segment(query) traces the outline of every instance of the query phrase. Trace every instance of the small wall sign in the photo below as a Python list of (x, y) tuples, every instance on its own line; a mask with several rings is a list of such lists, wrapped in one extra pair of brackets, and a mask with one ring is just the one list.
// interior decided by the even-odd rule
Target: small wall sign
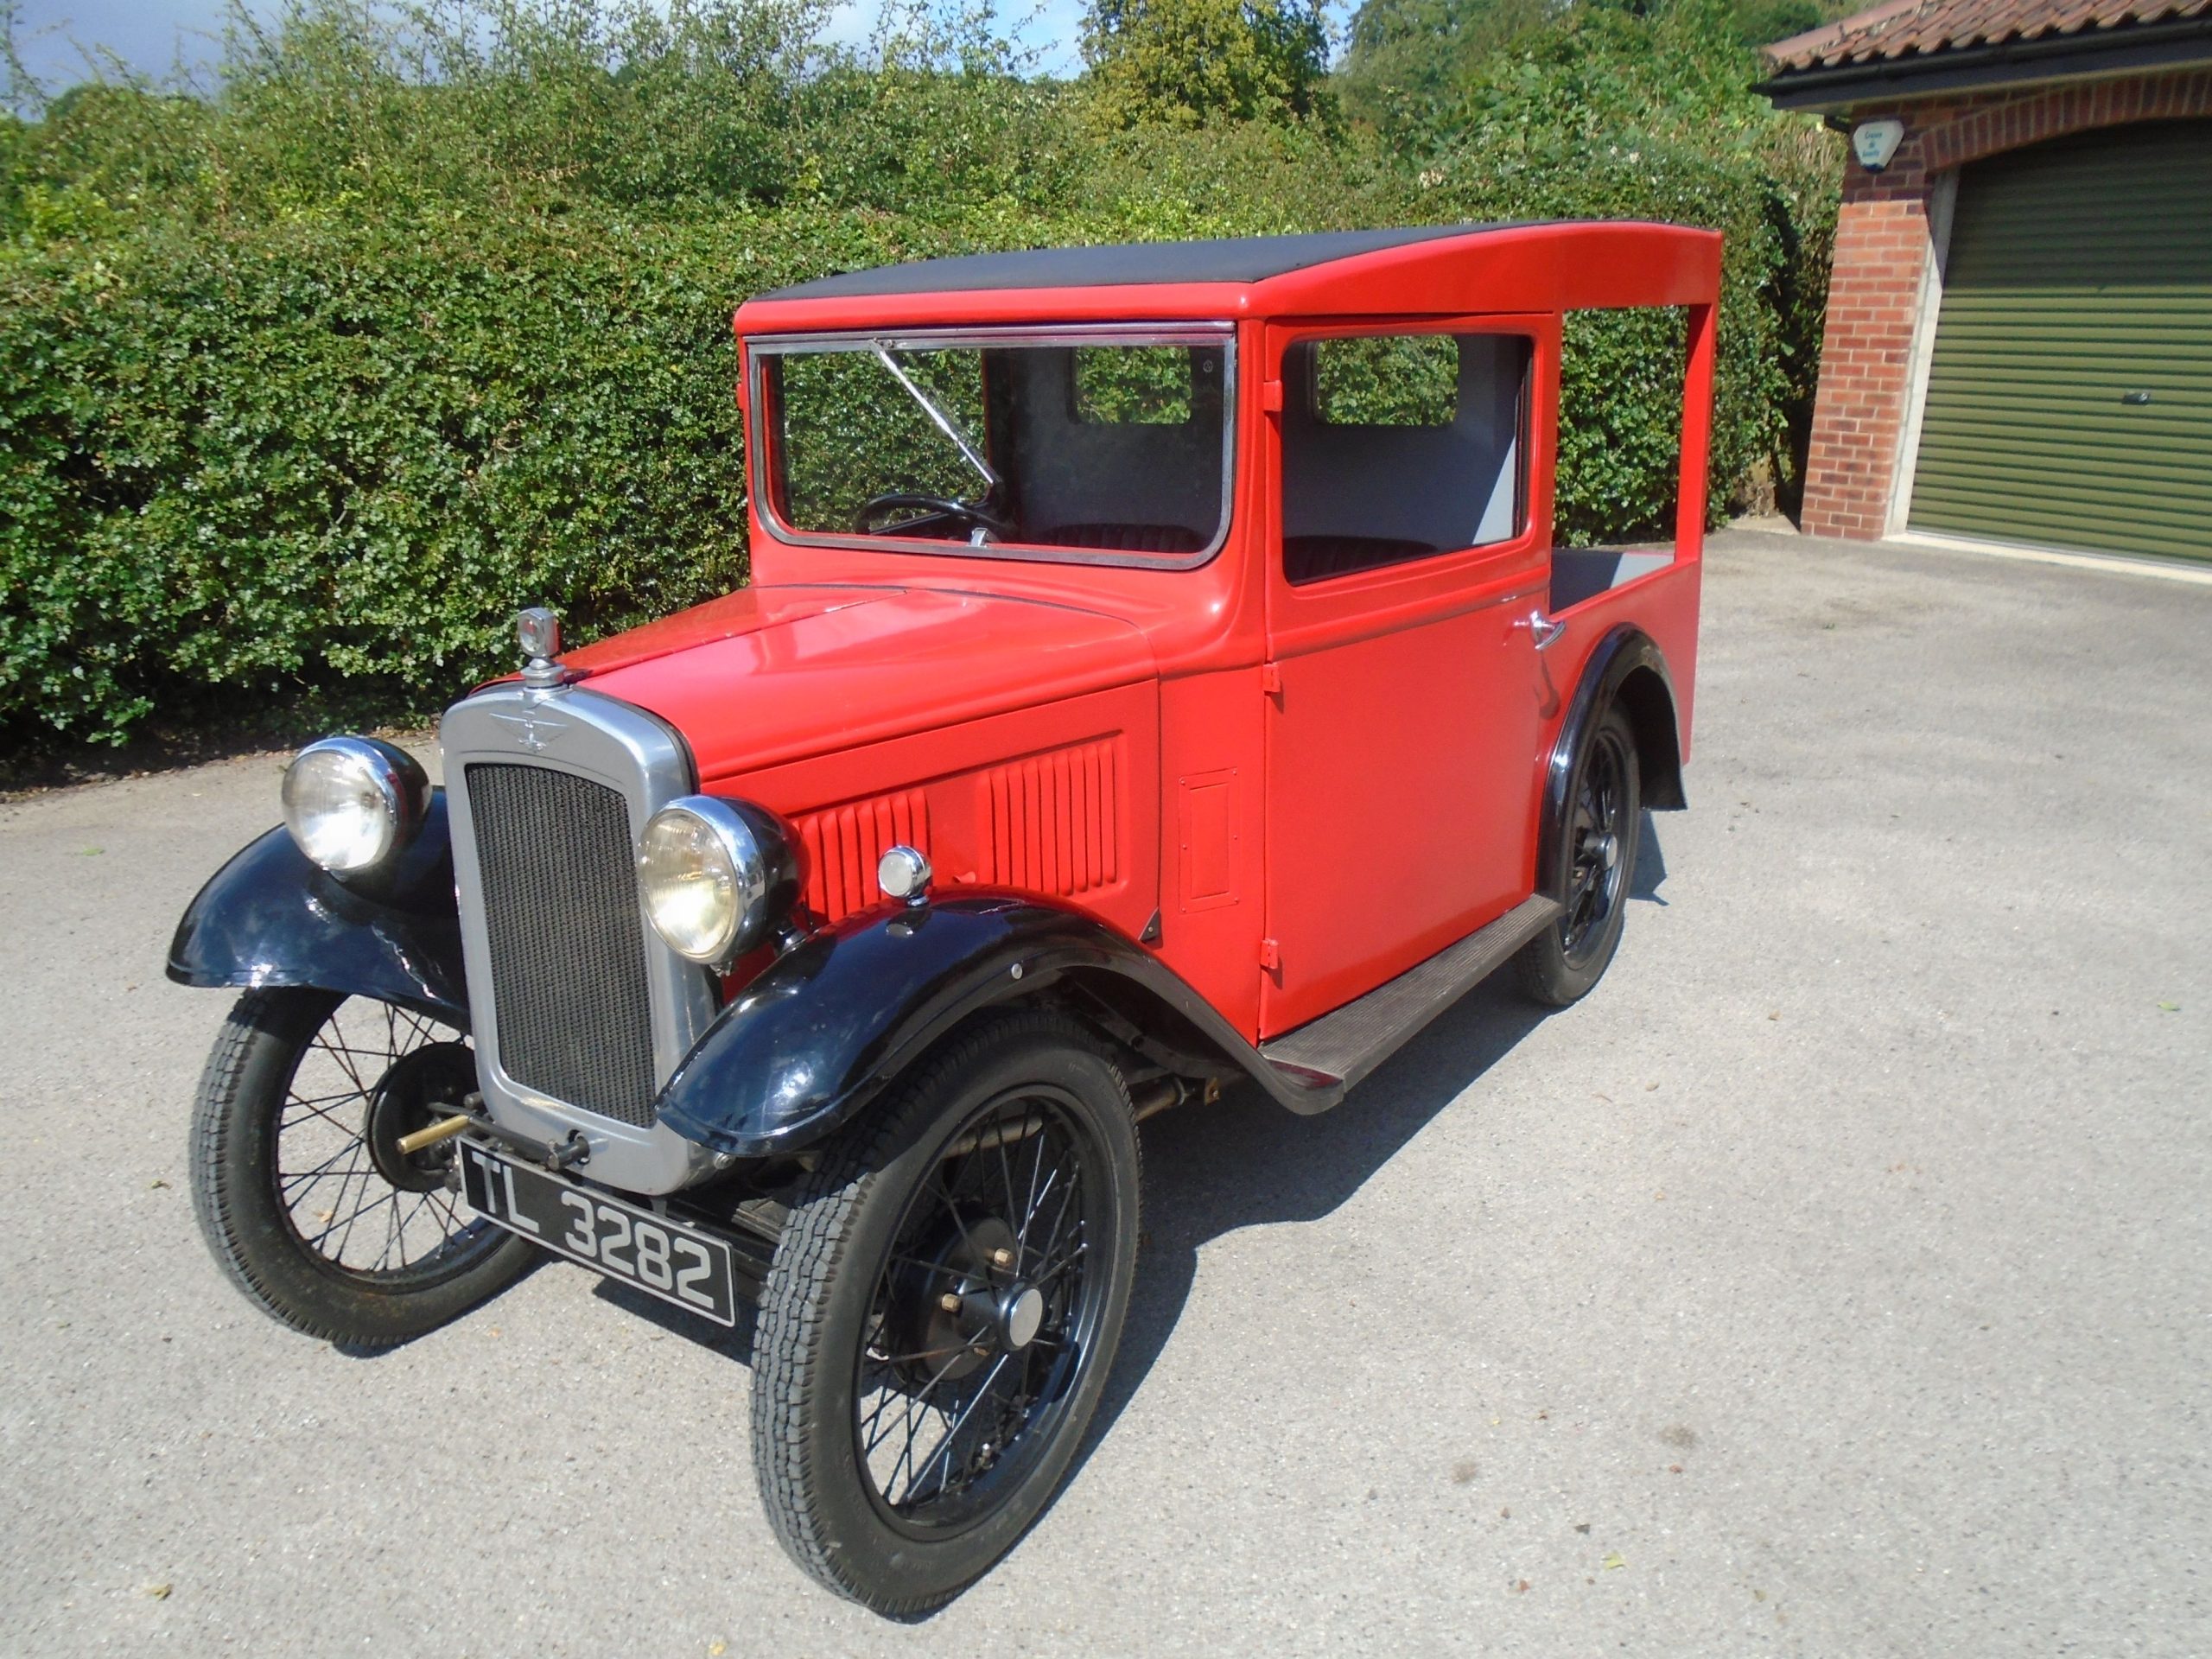
[(1904, 124), (1897, 118), (1886, 118), (1859, 124), (1851, 134), (1853, 152), (1861, 166), (1870, 173), (1878, 173), (1885, 168), (1894, 155), (1904, 136)]

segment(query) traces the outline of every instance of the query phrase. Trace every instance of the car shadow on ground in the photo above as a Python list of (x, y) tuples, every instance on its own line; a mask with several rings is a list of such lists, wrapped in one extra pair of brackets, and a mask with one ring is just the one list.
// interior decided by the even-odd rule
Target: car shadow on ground
[(707, 1322), (702, 1317), (661, 1300), (622, 1281), (600, 1277), (594, 1292), (602, 1300), (657, 1327), (750, 1367), (759, 1308), (741, 1288), (735, 1325), (726, 1329)]
[(1527, 1036), (1552, 1012), (1522, 998), (1507, 971), (1468, 995), (1351, 1092), (1338, 1108), (1317, 1118), (1291, 1115), (1249, 1084), (1230, 1090), (1214, 1107), (1191, 1107), (1164, 1114), (1144, 1125), (1144, 1231), (1131, 1306), (1120, 1353), (1083, 1459), (1139, 1391), (1181, 1319), (1205, 1244), (1242, 1229), (1318, 1221), (1349, 1201), (1417, 1135)]
[(1630, 898), (1651, 902), (1666, 908), (1667, 902), (1658, 893), (1668, 874), (1653, 814), (1647, 809), (1641, 813), (1636, 864), (1631, 874)]

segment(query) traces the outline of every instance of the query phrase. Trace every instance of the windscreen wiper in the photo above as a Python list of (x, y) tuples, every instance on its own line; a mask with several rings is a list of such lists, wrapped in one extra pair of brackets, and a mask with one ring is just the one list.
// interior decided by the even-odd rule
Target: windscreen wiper
[(873, 341), (870, 346), (875, 356), (985, 480), (988, 492), (1001, 489), (1003, 481), (953, 420), (907, 375), (882, 341)]

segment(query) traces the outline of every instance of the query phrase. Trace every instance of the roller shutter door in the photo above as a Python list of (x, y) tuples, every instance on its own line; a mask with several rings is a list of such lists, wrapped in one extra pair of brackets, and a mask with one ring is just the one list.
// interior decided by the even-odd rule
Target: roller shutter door
[(2133, 553), (2212, 558), (2212, 121), (2125, 126), (2034, 147), (1968, 166), (1961, 178), (1909, 516), (1912, 528)]

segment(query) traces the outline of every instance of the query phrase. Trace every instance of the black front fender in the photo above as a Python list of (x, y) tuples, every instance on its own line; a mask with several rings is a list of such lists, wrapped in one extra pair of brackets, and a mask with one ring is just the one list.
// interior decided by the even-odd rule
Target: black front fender
[(972, 891), (913, 908), (881, 906), (849, 918), (782, 955), (734, 998), (669, 1080), (658, 1101), (659, 1121), (710, 1149), (745, 1158), (785, 1154), (815, 1143), (846, 1122), (959, 1020), (984, 1007), (1030, 996), (1061, 982), (1111, 981), (1135, 989), (1220, 1058), (1245, 1070), (1285, 1103), (1311, 1092), (1268, 1064), (1194, 989), (1136, 944), (1087, 916), (1016, 895)]
[(283, 828), (271, 830), (241, 849), (201, 889), (181, 919), (169, 950), (167, 975), (181, 984), (215, 987), (310, 987), (397, 1003), (467, 1030), (468, 1014), (444, 793), (434, 790), (423, 824), (389, 868), (341, 880), (309, 861)]

